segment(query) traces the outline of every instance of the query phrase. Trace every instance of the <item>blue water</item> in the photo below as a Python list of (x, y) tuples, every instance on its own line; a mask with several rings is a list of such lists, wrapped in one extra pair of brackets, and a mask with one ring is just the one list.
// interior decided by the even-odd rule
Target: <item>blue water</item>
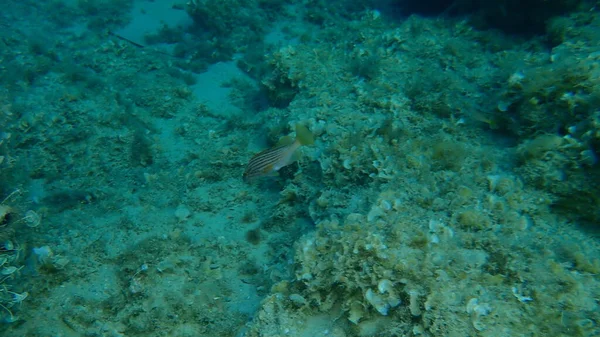
[[(273, 1), (203, 0), (73, 0), (33, 1), (3, 1), (0, 28), (0, 336), (600, 336), (600, 237), (599, 233), (600, 61), (600, 17), (593, 1), (538, 0), (479, 2), (435, 0)], [(265, 171), (250, 182), (241, 178), (251, 157), (266, 150), (252, 161)], [(293, 143), (296, 125), (308, 127), (316, 144)]]

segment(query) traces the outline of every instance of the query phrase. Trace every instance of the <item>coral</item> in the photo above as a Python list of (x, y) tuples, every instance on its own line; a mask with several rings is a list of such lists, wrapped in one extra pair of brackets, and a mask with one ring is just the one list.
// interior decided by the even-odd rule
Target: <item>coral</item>
[[(568, 26), (568, 31), (552, 33), (563, 37), (554, 37), (556, 45), (550, 53), (536, 52), (530, 58), (530, 63), (514, 68), (500, 92), (500, 102), (492, 119), (496, 128), (514, 136), (518, 144), (516, 154), (517, 171), (522, 175), (524, 182), (541, 190), (550, 193), (554, 208), (562, 214), (585, 225), (597, 226), (600, 213), (594, 211), (600, 205), (597, 196), (600, 190), (598, 165), (599, 147), (597, 106), (600, 102), (600, 76), (597, 68), (598, 48), (592, 43), (598, 39), (597, 29), (600, 25), (599, 19), (582, 12), (555, 19), (553, 29)], [(578, 43), (571, 42), (576, 36)]]
[[(323, 221), (319, 224), (315, 233), (305, 236), (298, 242), (296, 252), (296, 278), (303, 284), (301, 295), (310, 303), (317, 304), (321, 311), (340, 304), (348, 320), (355, 324), (368, 320), (379, 315), (390, 316), (406, 320), (410, 315), (419, 316), (421, 303), (417, 299), (415, 289), (419, 288), (414, 281), (418, 280), (423, 253), (404, 244), (390, 248), (382, 230), (374, 230), (377, 226), (368, 226), (367, 217), (357, 214), (349, 214), (343, 224), (336, 220)], [(402, 299), (412, 297), (406, 304)]]
[(17, 210), (6, 203), (13, 202), (18, 196), (20, 191), (17, 190), (4, 198), (0, 205), (0, 323), (11, 323), (17, 321), (18, 317), (15, 311), (28, 295), (26, 291), (17, 292), (23, 287), (18, 282), (20, 271), (24, 265), (24, 260), (23, 247), (18, 244), (15, 235), (15, 226), (28, 218), (17, 219)]
[[(12, 166), (16, 160), (11, 156), (13, 150), (10, 143), (11, 134), (0, 131), (0, 177), (2, 182), (0, 186), (0, 323), (11, 323), (19, 320), (18, 312), (22, 309), (22, 304), (30, 294), (26, 291), (29, 282), (21, 277), (21, 271), (25, 266), (25, 246), (22, 242), (26, 242), (27, 229), (39, 226), (42, 221), (41, 215), (31, 209), (27, 210), (23, 207), (26, 203), (23, 199), (21, 189), (10, 190), (14, 183), (14, 170)], [(13, 115), (9, 105), (0, 114), (0, 121), (8, 123)]]
[(261, 35), (271, 22), (270, 18), (280, 14), (282, 10), (283, 2), (279, 0), (270, 1), (254, 0), (249, 1), (231, 0), (193, 0), (188, 2), (186, 11), (195, 24), (189, 32), (207, 41), (212, 41), (212, 45), (216, 50), (211, 51), (213, 56), (229, 58), (234, 53), (245, 49), (261, 40)]

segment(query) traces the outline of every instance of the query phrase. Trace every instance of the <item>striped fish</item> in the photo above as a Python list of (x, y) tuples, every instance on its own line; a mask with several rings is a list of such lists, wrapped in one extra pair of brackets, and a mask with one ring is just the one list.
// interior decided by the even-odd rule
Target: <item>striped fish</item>
[(310, 145), (314, 143), (314, 138), (311, 132), (303, 125), (296, 124), (296, 139), (292, 140), (291, 137), (283, 137), (275, 147), (263, 151), (253, 156), (247, 166), (243, 176), (244, 181), (249, 182), (256, 178), (272, 175), (283, 167), (291, 164), (297, 160), (296, 150), (304, 145)]

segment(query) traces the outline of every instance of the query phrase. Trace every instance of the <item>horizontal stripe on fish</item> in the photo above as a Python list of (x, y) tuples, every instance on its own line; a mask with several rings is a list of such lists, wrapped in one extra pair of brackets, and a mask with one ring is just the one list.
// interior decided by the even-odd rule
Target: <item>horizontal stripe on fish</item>
[(264, 151), (254, 156), (250, 161), (246, 169), (245, 176), (250, 176), (258, 174), (264, 174), (269, 172), (273, 168), (276, 163), (286, 156), (289, 151), (290, 145), (285, 145)]
[(281, 156), (288, 149), (289, 145), (285, 145), (271, 149), (269, 149), (258, 154), (253, 157), (249, 163), (248, 168), (250, 168), (256, 165), (261, 165), (266, 162), (269, 162), (275, 160)]
[(286, 137), (282, 138), (283, 144), (278, 145), (270, 149), (265, 150), (253, 156), (247, 166), (243, 176), (244, 180), (248, 181), (253, 178), (263, 176), (267, 176), (292, 163), (296, 160), (294, 154), (300, 146), (313, 144), (314, 140), (313, 136), (307, 128), (298, 124), (296, 127), (296, 139), (292, 141), (290, 137)]

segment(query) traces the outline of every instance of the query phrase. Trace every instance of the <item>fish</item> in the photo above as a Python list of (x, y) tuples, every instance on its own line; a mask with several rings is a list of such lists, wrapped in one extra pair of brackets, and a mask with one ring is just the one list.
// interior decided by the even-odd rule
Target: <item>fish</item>
[(249, 182), (257, 178), (273, 175), (282, 168), (295, 162), (298, 158), (297, 150), (302, 146), (310, 145), (314, 144), (314, 135), (303, 125), (297, 124), (295, 128), (296, 132), (295, 140), (288, 136), (281, 139), (276, 146), (265, 150), (253, 156), (250, 160), (243, 174), (243, 180)]

